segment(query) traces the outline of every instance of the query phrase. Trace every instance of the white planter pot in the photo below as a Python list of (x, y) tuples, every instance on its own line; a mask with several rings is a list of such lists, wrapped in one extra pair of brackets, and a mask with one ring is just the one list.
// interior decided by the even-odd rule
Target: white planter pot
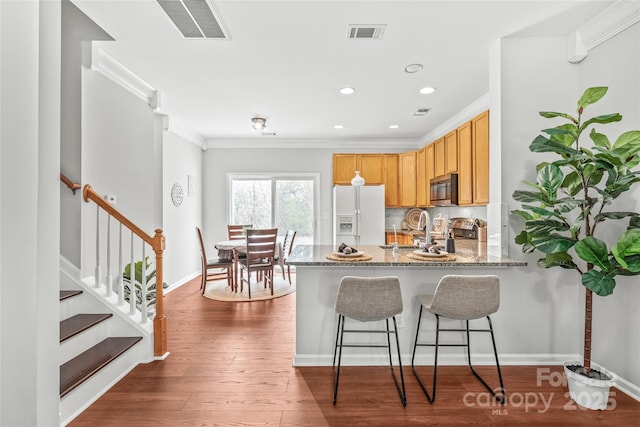
[(602, 410), (606, 409), (609, 397), (609, 390), (613, 383), (613, 376), (608, 372), (606, 372), (602, 369), (598, 369), (598, 371), (608, 376), (608, 380), (603, 380), (591, 378), (578, 374), (567, 368), (567, 366), (576, 365), (582, 366), (582, 363), (578, 361), (566, 361), (563, 364), (565, 374), (567, 378), (570, 396), (578, 405), (589, 409)]

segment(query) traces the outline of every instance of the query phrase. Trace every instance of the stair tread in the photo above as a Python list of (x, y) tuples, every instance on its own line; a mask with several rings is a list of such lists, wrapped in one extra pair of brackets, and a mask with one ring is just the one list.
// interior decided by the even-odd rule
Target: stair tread
[(60, 342), (62, 342), (113, 316), (112, 312), (102, 314), (78, 314), (64, 320), (60, 321)]
[(142, 337), (111, 337), (104, 340), (60, 366), (60, 397), (64, 396), (77, 387), (115, 359), (142, 339)]
[(79, 290), (60, 290), (60, 301), (70, 298), (77, 295), (82, 294), (83, 291)]

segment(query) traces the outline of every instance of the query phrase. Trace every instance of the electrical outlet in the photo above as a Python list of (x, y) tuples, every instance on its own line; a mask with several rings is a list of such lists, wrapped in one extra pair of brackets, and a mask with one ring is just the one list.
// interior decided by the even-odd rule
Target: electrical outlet
[(403, 314), (401, 313), (395, 316), (396, 322), (397, 327), (400, 328), (404, 327), (404, 321)]

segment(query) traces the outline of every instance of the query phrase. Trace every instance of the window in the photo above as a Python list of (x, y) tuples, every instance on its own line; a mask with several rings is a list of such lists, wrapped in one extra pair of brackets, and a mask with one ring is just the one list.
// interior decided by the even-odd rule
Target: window
[(252, 175), (232, 174), (229, 177), (229, 223), (236, 224), (251, 224), (255, 227), (262, 228), (277, 227), (279, 235), (283, 236), (288, 228), (297, 231), (295, 243), (313, 244), (315, 233), (315, 203), (318, 180), (317, 174), (284, 175)]

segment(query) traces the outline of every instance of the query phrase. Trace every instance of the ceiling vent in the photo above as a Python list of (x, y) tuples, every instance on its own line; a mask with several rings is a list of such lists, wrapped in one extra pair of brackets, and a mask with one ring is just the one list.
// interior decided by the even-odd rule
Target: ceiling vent
[(415, 116), (425, 116), (430, 110), (430, 108), (421, 108), (417, 110), (412, 114)]
[(348, 39), (377, 39), (382, 38), (387, 25), (380, 24), (376, 24), (374, 25), (349, 25), (348, 30)]
[(214, 39), (229, 39), (228, 33), (218, 16), (210, 0), (156, 0), (160, 5), (180, 32), (186, 38), (201, 39), (205, 38)]

